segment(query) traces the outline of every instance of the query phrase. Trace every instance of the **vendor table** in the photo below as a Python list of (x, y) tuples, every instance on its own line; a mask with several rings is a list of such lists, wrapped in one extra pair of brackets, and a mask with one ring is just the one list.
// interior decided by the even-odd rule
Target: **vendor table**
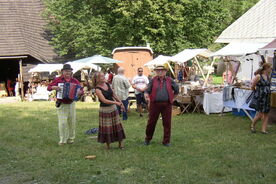
[(233, 108), (237, 108), (239, 110), (243, 110), (248, 117), (249, 117), (252, 121), (254, 117), (251, 117), (251, 116), (248, 111), (248, 110), (255, 111), (255, 109), (250, 108), (248, 104), (246, 102), (249, 96), (251, 95), (252, 91), (250, 90), (235, 88), (234, 91), (234, 98), (236, 99), (229, 100), (224, 102), (223, 105), (224, 107)]
[(212, 93), (204, 93), (203, 102), (203, 107), (204, 111), (208, 116), (211, 113), (221, 113), (223, 108), (223, 112), (228, 112), (232, 110), (232, 108), (225, 108), (224, 110), (223, 107), (224, 107), (223, 100), (223, 92), (214, 92)]

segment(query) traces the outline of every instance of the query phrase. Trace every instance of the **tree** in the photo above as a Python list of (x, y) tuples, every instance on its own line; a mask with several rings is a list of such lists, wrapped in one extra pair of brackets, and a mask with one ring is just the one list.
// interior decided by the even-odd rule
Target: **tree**
[(158, 0), (84, 0), (80, 1), (72, 0), (45, 0), (46, 8), (45, 15), (49, 21), (49, 28), (53, 35), (52, 43), (61, 55), (69, 57), (81, 57), (99, 54), (108, 56), (114, 48), (124, 46), (144, 46), (149, 42), (154, 50), (155, 54), (173, 55), (186, 48), (205, 47), (212, 46), (215, 39), (223, 30), (257, 2), (257, 0)]

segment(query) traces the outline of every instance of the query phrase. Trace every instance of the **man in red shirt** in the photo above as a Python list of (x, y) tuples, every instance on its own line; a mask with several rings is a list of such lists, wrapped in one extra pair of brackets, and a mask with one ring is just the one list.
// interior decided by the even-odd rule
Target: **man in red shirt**
[[(57, 99), (56, 105), (57, 109), (59, 128), (59, 132), (60, 140), (58, 144), (61, 145), (67, 144), (65, 143), (71, 144), (74, 142), (75, 136), (76, 115), (75, 103), (73, 100), (69, 99)], [(76, 79), (72, 77), (73, 73), (72, 70), (73, 70), (69, 64), (64, 64), (62, 70), (61, 69), (62, 74), (61, 76), (56, 78), (53, 82), (49, 84), (47, 89), (48, 91), (55, 90), (58, 92), (63, 89), (58, 85), (62, 83), (69, 82), (75, 84), (80, 85), (79, 81)], [(80, 90), (81, 91), (77, 91), (79, 96), (82, 92), (82, 90)]]
[(179, 87), (172, 78), (166, 76), (167, 69), (162, 65), (160, 65), (155, 67), (156, 76), (151, 80), (145, 93), (145, 98), (149, 103), (149, 117), (146, 129), (146, 135), (144, 144), (149, 145), (154, 133), (157, 122), (160, 114), (161, 114), (163, 123), (164, 131), (163, 138), (163, 142), (162, 142), (164, 146), (170, 146), (171, 126), (171, 122), (172, 104), (174, 99), (179, 92)]

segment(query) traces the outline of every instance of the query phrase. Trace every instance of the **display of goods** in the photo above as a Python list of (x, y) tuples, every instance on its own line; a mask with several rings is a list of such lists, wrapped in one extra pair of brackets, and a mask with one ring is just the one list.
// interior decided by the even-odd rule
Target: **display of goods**
[(194, 96), (197, 95), (202, 95), (204, 93), (204, 89), (194, 89), (192, 90), (191, 90), (188, 92), (189, 94)]

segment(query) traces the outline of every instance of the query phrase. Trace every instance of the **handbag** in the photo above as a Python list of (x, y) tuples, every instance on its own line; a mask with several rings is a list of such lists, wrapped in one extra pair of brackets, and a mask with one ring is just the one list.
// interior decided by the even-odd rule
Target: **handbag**
[(253, 109), (257, 109), (258, 107), (258, 99), (256, 95), (255, 96), (255, 91), (254, 91), (250, 102), (249, 103), (249, 107)]

